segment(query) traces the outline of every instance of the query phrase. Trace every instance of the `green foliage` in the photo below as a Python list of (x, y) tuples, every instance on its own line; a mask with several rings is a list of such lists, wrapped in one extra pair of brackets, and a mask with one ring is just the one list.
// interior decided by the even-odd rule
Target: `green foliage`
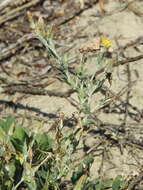
[(109, 187), (113, 190), (118, 190), (123, 186), (124, 182), (121, 176), (117, 176), (115, 180), (111, 179), (103, 181), (90, 179), (90, 168), (94, 160), (93, 154), (84, 157), (79, 161), (74, 162), (72, 156), (77, 150), (78, 145), (82, 135), (81, 129), (70, 130), (70, 131), (66, 133), (62, 130), (65, 128), (58, 123), (54, 132), (55, 136), (52, 134), (43, 134), (31, 132), (20, 126), (16, 125), (15, 119), (13, 117), (9, 117), (4, 120), (0, 120), (0, 132), (1, 130), (0, 142), (0, 189), (5, 190), (16, 190), (20, 188), (24, 190), (35, 190), (39, 189), (46, 190), (58, 190), (62, 189), (61, 186), (67, 178), (71, 181), (72, 189), (77, 190), (89, 190), (94, 189), (99, 190), (103, 190)]
[[(78, 98), (79, 113), (85, 116), (81, 118), (78, 126), (65, 132), (65, 127), (62, 118), (60, 118), (53, 128), (52, 132), (48, 133), (41, 133), (37, 130), (31, 131), (21, 126), (17, 125), (15, 119), (10, 116), (0, 121), (0, 189), (5, 190), (35, 190), (39, 189), (44, 190), (60, 190), (67, 180), (68, 180), (71, 185), (73, 190), (104, 190), (108, 188), (115, 190), (119, 190), (124, 185), (124, 181), (120, 175), (113, 179), (102, 180), (100, 179), (91, 180), (90, 169), (94, 161), (94, 158), (92, 154), (86, 155), (77, 161), (75, 159), (73, 155), (77, 152), (78, 146), (83, 139), (84, 133), (84, 126), (93, 123), (91, 108), (91, 100), (94, 93), (98, 92), (106, 79), (106, 72), (98, 79), (95, 73), (89, 76), (85, 68), (85, 58), (84, 55), (77, 67), (71, 72), (68, 64), (68, 60), (67, 56), (58, 54), (53, 41), (51, 29), (47, 30), (44, 24), (42, 17), (39, 17), (38, 23), (34, 21), (31, 14), (29, 14), (31, 25), (35, 32), (37, 39), (39, 39), (46, 48), (49, 53), (55, 60), (59, 71), (61, 71), (61, 79), (69, 85), (75, 92)], [(105, 60), (105, 48), (104, 51), (97, 53), (97, 60), (98, 64), (102, 69), (102, 65)], [(68, 189), (68, 183), (65, 188)]]
[(17, 151), (24, 154), (24, 155), (27, 154), (27, 143), (29, 142), (27, 142), (29, 138), (27, 134), (23, 128), (19, 126), (14, 126), (14, 130), (12, 136), (11, 134), (10, 139), (15, 149), (15, 151)]
[(91, 101), (94, 94), (95, 93), (99, 91), (107, 78), (107, 74), (106, 71), (108, 72), (110, 66), (110, 74), (112, 71), (112, 65), (108, 59), (106, 55), (107, 53), (107, 48), (111, 46), (111, 42), (108, 39), (104, 38), (101, 40), (102, 42), (100, 45), (100, 50), (94, 51), (93, 52), (94, 56), (96, 56), (96, 62), (97, 62), (96, 66), (100, 69), (105, 68), (105, 72), (104, 72), (98, 78), (94, 72), (90, 77), (86, 70), (85, 65), (87, 57), (87, 52), (82, 56), (81, 60), (78, 64), (78, 66), (74, 68), (71, 73), (70, 67), (68, 63), (70, 59), (65, 55), (60, 55), (57, 51), (54, 44), (53, 36), (52, 32), (52, 28), (48, 29), (44, 23), (44, 21), (41, 16), (39, 16), (39, 20), (35, 21), (33, 18), (31, 13), (29, 13), (29, 20), (34, 31), (37, 39), (44, 45), (48, 52), (51, 57), (55, 60), (56, 64), (56, 66), (61, 73), (61, 80), (62, 80), (70, 86), (75, 92), (78, 98), (78, 102), (77, 105), (79, 108), (80, 113), (84, 114), (85, 116), (83, 121), (85, 124), (90, 122), (91, 117), (92, 113), (96, 110), (91, 111)]
[(46, 151), (52, 151), (52, 147), (53, 139), (49, 136), (46, 134), (36, 134), (35, 139), (36, 139), (37, 147), (39, 150)]
[(117, 176), (114, 180), (112, 186), (112, 190), (119, 190), (125, 183), (125, 182), (122, 177), (123, 176)]

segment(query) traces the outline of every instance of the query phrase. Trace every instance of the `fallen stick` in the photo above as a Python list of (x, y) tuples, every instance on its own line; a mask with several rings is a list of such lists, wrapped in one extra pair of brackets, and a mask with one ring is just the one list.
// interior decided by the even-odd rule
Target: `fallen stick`
[(35, 0), (28, 2), (28, 3), (14, 9), (1, 16), (0, 21), (0, 25), (1, 25), (10, 20), (13, 19), (18, 16), (21, 15), (23, 10), (35, 5), (41, 1), (39, 0)]
[[(134, 62), (139, 60), (143, 59), (143, 55), (139, 55), (139, 56), (127, 58), (127, 59), (121, 61), (113, 62), (113, 67), (115, 67), (127, 64), (128, 63)], [(103, 69), (98, 70), (95, 75), (96, 76), (100, 74), (105, 71), (105, 68), (101, 68)]]

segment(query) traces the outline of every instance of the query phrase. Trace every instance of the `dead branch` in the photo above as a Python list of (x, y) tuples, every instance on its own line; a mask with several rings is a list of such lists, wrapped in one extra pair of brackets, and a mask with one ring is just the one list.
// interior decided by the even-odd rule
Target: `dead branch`
[(143, 171), (141, 172), (140, 173), (140, 174), (134, 178), (130, 184), (129, 185), (127, 189), (128, 190), (134, 190), (136, 185), (138, 185), (140, 181), (141, 182), (143, 179)]
[(38, 4), (40, 0), (33, 0), (29, 2), (28, 3), (14, 9), (13, 9), (2, 16), (1, 15), (0, 21), (0, 25), (1, 25), (10, 20), (15, 18), (23, 13), (22, 11), (25, 9), (26, 9), (37, 4), (37, 2)]
[[(115, 67), (123, 65), (130, 63), (132, 63), (139, 60), (143, 59), (143, 55), (138, 55), (140, 56), (132, 57), (128, 58), (124, 60), (115, 62), (113, 63), (113, 67)], [(101, 68), (103, 69), (98, 70), (95, 75), (96, 76), (104, 72), (105, 70), (105, 68)]]
[(12, 44), (8, 47), (4, 49), (0, 52), (0, 61), (1, 61), (11, 56), (11, 55), (15, 55), (15, 54), (23, 45), (23, 43), (32, 39), (35, 38), (35, 34), (33, 33), (29, 33), (31, 34), (27, 34), (22, 37), (23, 38), (18, 39), (16, 43)]
[(70, 89), (64, 92), (58, 92), (50, 90), (46, 90), (42, 88), (33, 87), (22, 85), (18, 85), (14, 84), (16, 85), (5, 86), (1, 88), (3, 88), (3, 93), (13, 94), (17, 92), (17, 93), (21, 93), (35, 95), (46, 95), (60, 97), (66, 98), (70, 96), (74, 91), (73, 89)]

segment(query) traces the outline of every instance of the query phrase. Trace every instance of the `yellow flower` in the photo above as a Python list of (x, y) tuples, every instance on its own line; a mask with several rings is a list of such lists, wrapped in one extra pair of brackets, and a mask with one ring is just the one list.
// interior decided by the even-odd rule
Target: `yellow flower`
[(100, 40), (101, 44), (102, 45), (107, 48), (112, 46), (112, 42), (107, 38), (106, 37), (102, 37)]

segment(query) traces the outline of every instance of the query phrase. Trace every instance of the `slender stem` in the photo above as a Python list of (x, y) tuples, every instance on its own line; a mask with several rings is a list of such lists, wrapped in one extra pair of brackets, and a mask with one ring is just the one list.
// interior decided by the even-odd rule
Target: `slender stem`
[(55, 49), (52, 48), (42, 36), (38, 35), (37, 38), (41, 41), (48, 51), (50, 50), (54, 57), (57, 59), (59, 63), (61, 63), (61, 59), (59, 55), (58, 54)]
[(12, 190), (16, 190), (18, 187), (24, 180), (22, 177), (21, 179)]

